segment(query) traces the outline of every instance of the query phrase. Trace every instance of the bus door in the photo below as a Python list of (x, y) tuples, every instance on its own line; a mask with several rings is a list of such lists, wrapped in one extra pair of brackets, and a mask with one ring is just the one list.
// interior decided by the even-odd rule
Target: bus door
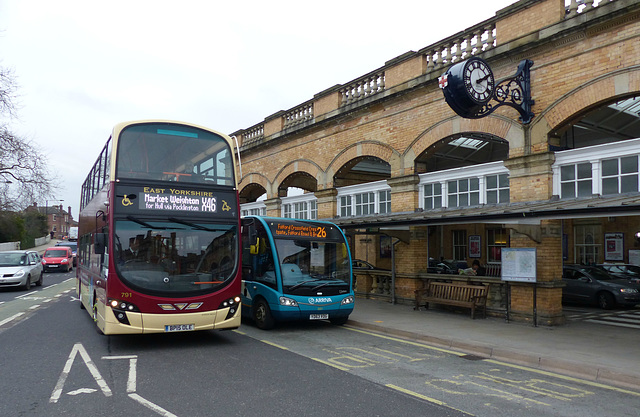
[(242, 311), (244, 315), (250, 316), (252, 307), (256, 299), (262, 298), (269, 304), (276, 305), (278, 301), (278, 284), (276, 262), (275, 264), (272, 242), (263, 225), (256, 219), (242, 219), (242, 246), (243, 250), (242, 257), (242, 301), (244, 307)]

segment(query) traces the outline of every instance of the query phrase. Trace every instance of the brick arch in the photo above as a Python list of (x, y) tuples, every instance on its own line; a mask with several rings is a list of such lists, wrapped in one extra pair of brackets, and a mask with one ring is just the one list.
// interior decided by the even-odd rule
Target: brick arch
[(531, 128), (544, 124), (545, 129), (554, 130), (560, 127), (587, 109), (592, 108), (600, 103), (640, 93), (640, 65), (638, 65), (609, 73), (596, 78), (566, 93), (541, 112), (540, 117), (535, 118)]
[(253, 172), (254, 173), (249, 173), (243, 176), (239, 183), (240, 186), (239, 191), (241, 198), (250, 190), (258, 186), (262, 188), (266, 191), (268, 199), (272, 184), (268, 179), (268, 178), (261, 173)]
[(313, 161), (306, 159), (299, 159), (297, 160), (291, 161), (285, 165), (282, 169), (277, 172), (274, 179), (273, 188), (275, 194), (282, 183), (282, 182), (291, 176), (297, 173), (304, 173), (316, 179), (316, 183), (320, 184), (324, 177), (324, 173), (320, 167)]
[(515, 147), (519, 149), (524, 147), (524, 135), (521, 123), (506, 117), (497, 115), (491, 115), (480, 119), (466, 119), (456, 116), (441, 121), (429, 127), (413, 141), (402, 155), (404, 170), (403, 174), (408, 174), (413, 173), (415, 158), (440, 140), (451, 136), (467, 132), (480, 132), (489, 134), (507, 140), (510, 146), (510, 154)]
[(381, 142), (375, 141), (362, 141), (347, 147), (337, 154), (335, 158), (329, 163), (325, 174), (326, 182), (324, 187), (319, 186), (319, 188), (328, 188), (333, 187), (333, 178), (336, 172), (342, 167), (354, 159), (366, 156), (376, 157), (391, 164), (391, 176), (393, 177), (395, 172), (401, 171), (401, 160), (400, 153), (395, 150), (391, 146)]

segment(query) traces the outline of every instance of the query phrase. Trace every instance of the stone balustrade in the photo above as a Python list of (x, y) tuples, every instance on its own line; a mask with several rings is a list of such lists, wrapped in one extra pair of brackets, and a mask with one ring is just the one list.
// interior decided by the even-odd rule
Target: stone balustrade
[[(498, 48), (530, 32), (547, 27), (549, 23), (557, 22), (558, 10), (561, 16), (564, 7), (564, 21), (621, 0), (563, 0), (558, 0), (557, 8), (547, 12), (547, 16), (539, 22), (537, 28), (521, 24), (521, 19), (526, 19), (527, 9), (545, 3), (538, 0), (529, 0), (529, 2), (518, 2), (500, 11), (493, 17), (454, 35), (414, 52), (410, 51), (389, 61), (381, 68), (347, 83), (332, 87), (315, 95), (313, 99), (285, 111), (280, 111), (268, 117), (264, 121), (249, 128), (232, 133), (238, 138), (243, 151), (266, 140), (271, 140), (305, 127), (312, 123), (318, 123), (343, 111), (349, 111), (356, 106), (370, 102), (369, 98), (375, 99), (404, 88), (412, 88), (406, 82), (419, 79), (423, 82), (430, 82), (438, 77), (446, 67), (475, 55)], [(503, 52), (510, 48), (502, 48)]]

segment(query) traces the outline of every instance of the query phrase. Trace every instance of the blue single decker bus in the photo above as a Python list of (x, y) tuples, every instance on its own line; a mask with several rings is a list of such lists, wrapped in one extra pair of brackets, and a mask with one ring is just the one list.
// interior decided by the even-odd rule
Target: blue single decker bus
[(260, 329), (271, 329), (278, 321), (328, 320), (337, 326), (346, 323), (354, 307), (354, 295), (350, 251), (344, 234), (335, 224), (323, 221), (255, 216), (242, 217), (242, 291), (243, 315), (251, 317)]

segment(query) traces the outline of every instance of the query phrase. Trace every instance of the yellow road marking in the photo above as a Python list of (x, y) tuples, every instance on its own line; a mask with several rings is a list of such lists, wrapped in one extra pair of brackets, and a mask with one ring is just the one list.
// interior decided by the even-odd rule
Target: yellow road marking
[(475, 415), (455, 408), (450, 406), (444, 402), (428, 397), (410, 390), (391, 384), (386, 384), (386, 386), (390, 388), (421, 399), (431, 403), (445, 407), (460, 412), (470, 416), (474, 416)]
[(274, 343), (266, 340), (261, 340), (261, 342), (262, 342), (269, 345), (279, 348), (283, 350), (289, 350), (289, 349), (285, 347)]
[(368, 331), (354, 328), (350, 326), (346, 325), (345, 326), (341, 326), (341, 328), (356, 332), (365, 334), (402, 343), (425, 348), (445, 353), (451, 354), (457, 356), (463, 356), (467, 354), (447, 349), (430, 346), (423, 343), (418, 342), (414, 342), (407, 340), (391, 336), (382, 335), (378, 333)]
[(579, 378), (572, 377), (564, 375), (520, 365), (511, 364), (491, 359), (486, 359), (485, 362), (487, 362), (518, 369), (553, 377), (598, 388), (600, 388), (636, 396), (640, 396), (639, 392), (632, 391), (625, 389)]
[(310, 358), (313, 360), (323, 364), (326, 365), (330, 366), (343, 371), (348, 372), (350, 371), (350, 369), (342, 367), (326, 361), (316, 358)]

